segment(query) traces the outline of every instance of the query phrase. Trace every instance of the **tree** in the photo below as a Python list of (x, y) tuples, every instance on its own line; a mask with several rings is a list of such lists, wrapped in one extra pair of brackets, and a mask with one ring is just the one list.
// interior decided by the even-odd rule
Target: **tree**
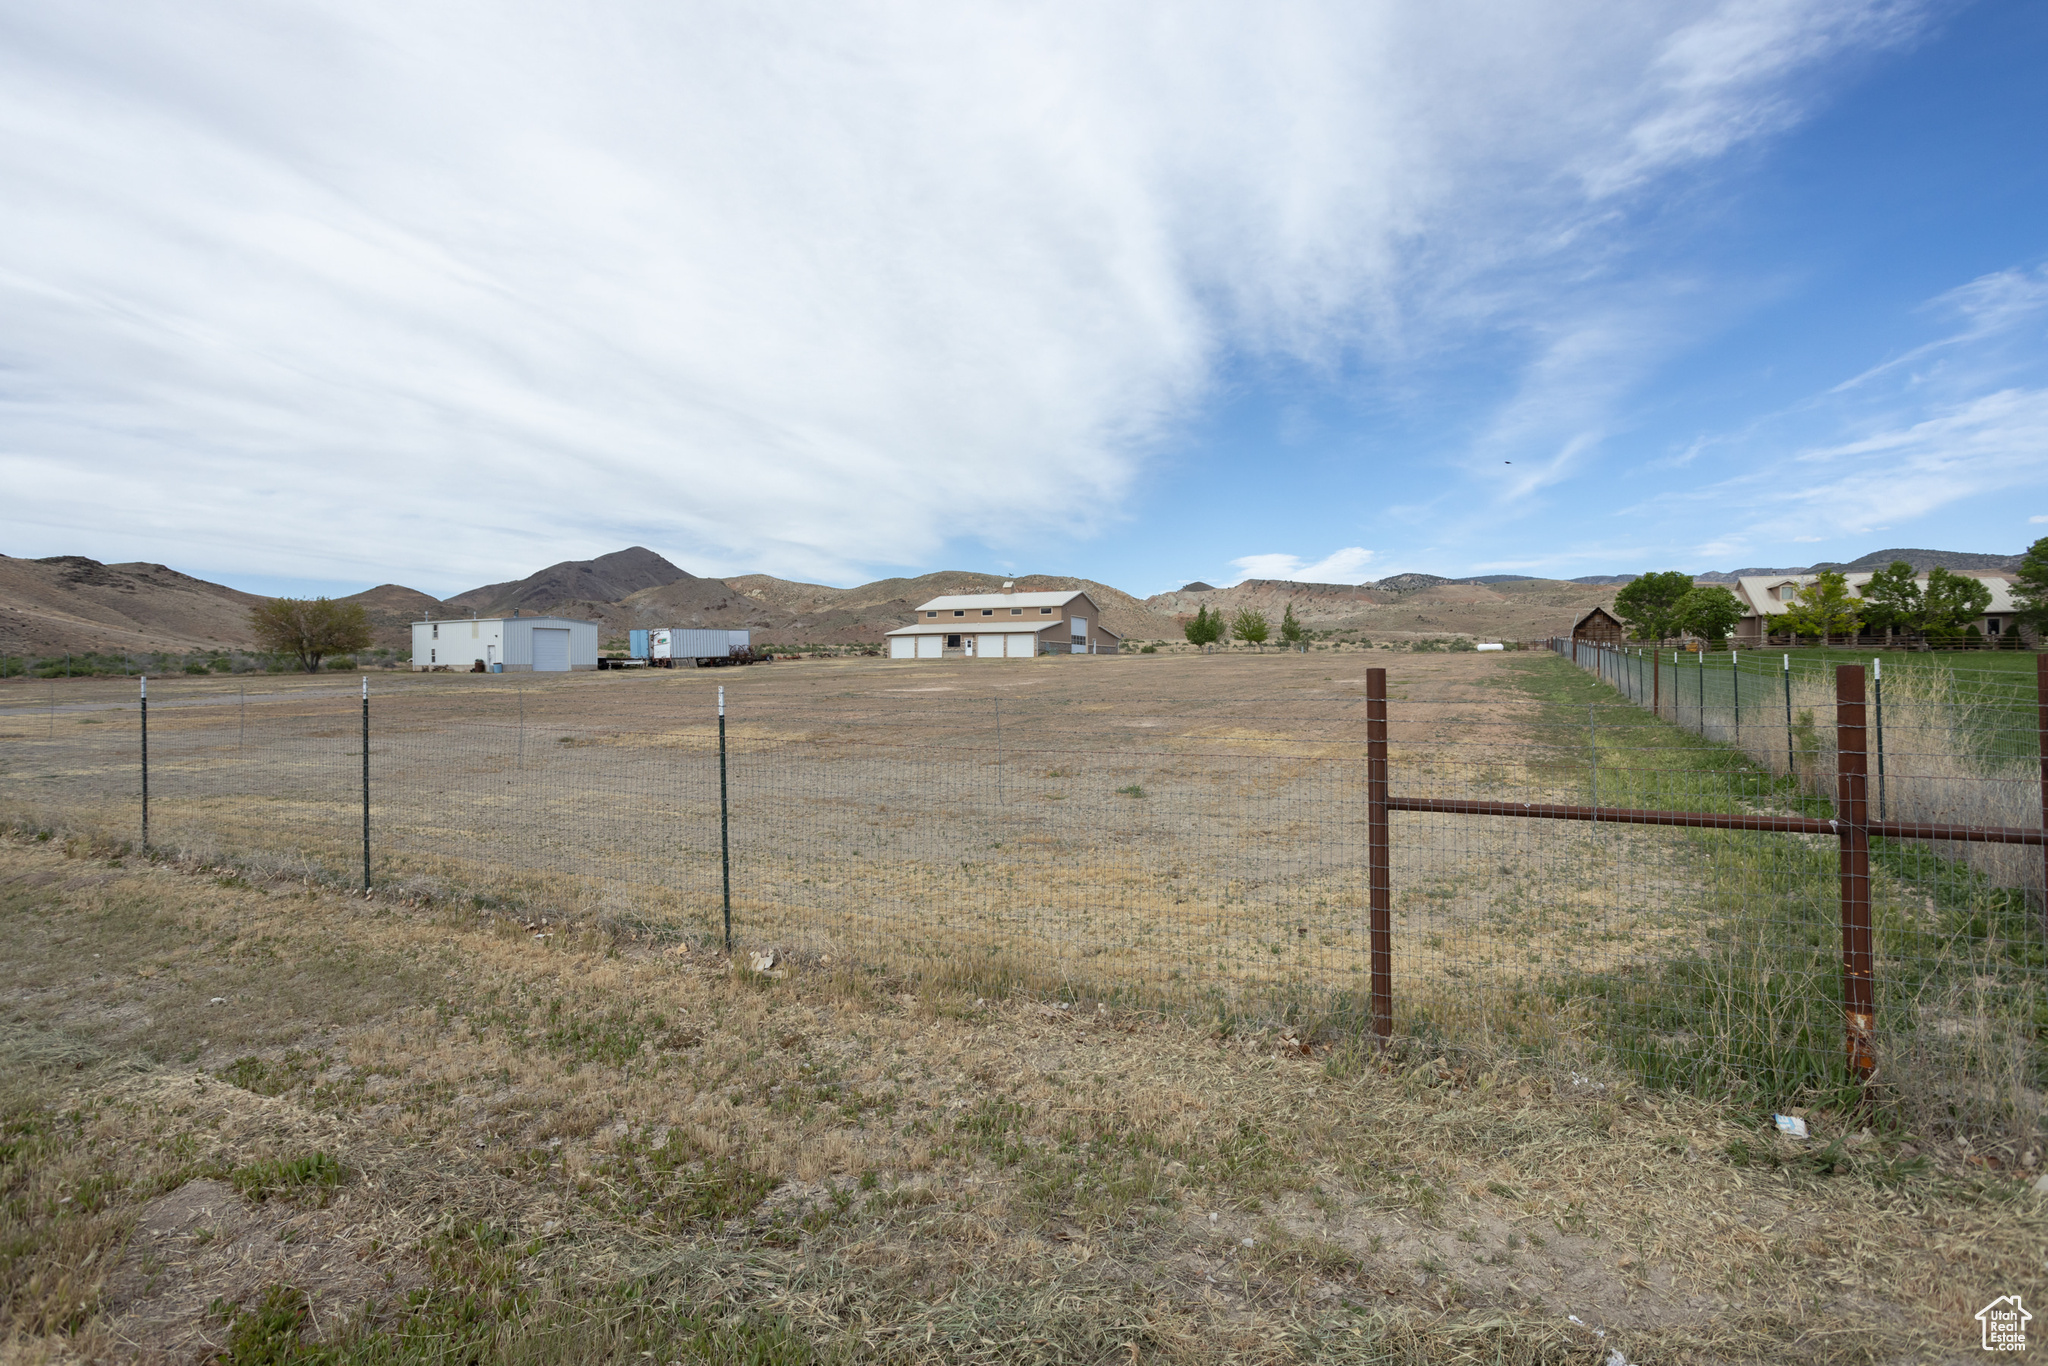
[(1717, 584), (1692, 588), (1675, 606), (1674, 615), (1677, 625), (1684, 630), (1708, 640), (1716, 650), (1723, 647), (1727, 634), (1747, 615), (1747, 608), (1727, 589)]
[(1781, 618), (1784, 628), (1796, 635), (1818, 636), (1824, 641), (1829, 636), (1854, 634), (1859, 624), (1859, 603), (1848, 587), (1845, 576), (1841, 572), (1828, 571), (1820, 574), (1813, 583), (1803, 588)]
[(1988, 587), (1979, 580), (1936, 567), (1930, 571), (1924, 592), (1923, 629), (1930, 635), (1949, 637), (1961, 636), (1990, 606), (1992, 595)]
[(373, 636), (366, 610), (361, 603), (343, 603), (320, 596), (313, 599), (271, 598), (250, 609), (250, 624), (262, 648), (273, 653), (295, 655), (306, 672), (317, 672), (322, 656), (355, 652), (370, 647)]
[(2038, 632), (2048, 633), (2048, 537), (2043, 537), (2032, 544), (2017, 571), (2010, 593), (2019, 609), (2016, 615), (2017, 622), (2028, 626)]
[(1294, 615), (1290, 601), (1286, 604), (1280, 627), (1281, 638), (1292, 648), (1301, 648), (1306, 634), (1305, 629)]
[(1189, 641), (1201, 647), (1206, 651), (1207, 647), (1223, 638), (1224, 629), (1220, 611), (1214, 612), (1205, 604), (1198, 608), (1196, 616), (1184, 624), (1184, 633)]
[(1873, 628), (1897, 631), (1920, 629), (1924, 607), (1923, 593), (1911, 564), (1895, 560), (1885, 569), (1873, 574), (1860, 590), (1864, 605), (1861, 611), (1862, 620)]
[(1263, 643), (1270, 637), (1270, 623), (1264, 615), (1247, 606), (1236, 613), (1232, 623), (1232, 629), (1239, 638), (1250, 642), (1262, 650)]
[(1631, 637), (1640, 640), (1659, 640), (1678, 634), (1680, 627), (1675, 615), (1678, 603), (1694, 588), (1691, 577), (1682, 571), (1644, 573), (1624, 586), (1617, 595), (1615, 604), (1616, 614), (1630, 629)]

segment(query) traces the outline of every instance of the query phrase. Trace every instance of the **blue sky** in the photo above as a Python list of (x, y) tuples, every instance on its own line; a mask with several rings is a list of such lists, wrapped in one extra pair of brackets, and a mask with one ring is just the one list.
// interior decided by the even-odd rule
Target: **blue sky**
[(1803, 564), (1898, 545), (2013, 552), (2048, 531), (2048, 15), (2041, 5), (1832, 2), (1174, 5), (597, 4), (586, 8), (357, 4), (0, 6), (0, 487), (0, 553), (151, 560), (261, 591), (349, 591), (391, 579), (441, 594), (639, 542), (702, 574), (762, 572), (835, 583), (943, 568), (1083, 574), (1140, 593), (1251, 574), (1356, 581), (1396, 572), (1559, 574)]

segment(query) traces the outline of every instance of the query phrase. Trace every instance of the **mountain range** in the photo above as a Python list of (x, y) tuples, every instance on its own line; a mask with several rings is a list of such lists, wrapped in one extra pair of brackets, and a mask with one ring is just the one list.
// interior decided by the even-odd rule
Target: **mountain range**
[[(341, 600), (363, 604), (382, 648), (409, 647), (411, 622), (426, 616), (560, 615), (598, 621), (608, 642), (637, 627), (701, 626), (752, 629), (758, 643), (840, 645), (871, 643), (908, 620), (917, 604), (939, 594), (998, 591), (1007, 580), (999, 575), (952, 570), (841, 589), (756, 574), (717, 579), (692, 575), (653, 551), (636, 546), (588, 560), (560, 562), (517, 580), (488, 584), (443, 599), (397, 584), (385, 584)], [(1018, 591), (1077, 589), (1091, 594), (1109, 628), (1129, 640), (1178, 640), (1182, 623), (1204, 605), (1228, 615), (1249, 607), (1276, 621), (1289, 606), (1309, 628), (1363, 638), (1400, 640), (1454, 634), (1484, 638), (1533, 639), (1561, 630), (1591, 606), (1608, 605), (1634, 574), (1599, 575), (1563, 580), (1501, 574), (1456, 578), (1402, 572), (1356, 586), (1255, 579), (1222, 588), (1199, 582), (1143, 599), (1090, 579), (1035, 575), (1013, 578)], [(42, 655), (64, 652), (175, 652), (252, 646), (246, 614), (261, 597), (149, 563), (106, 564), (74, 555), (22, 560), (0, 554), (0, 653)], [(1878, 569), (1894, 561), (1982, 572), (2016, 569), (2019, 555), (1892, 548), (1843, 563), (1696, 574), (1695, 582), (1731, 583), (1739, 576)]]

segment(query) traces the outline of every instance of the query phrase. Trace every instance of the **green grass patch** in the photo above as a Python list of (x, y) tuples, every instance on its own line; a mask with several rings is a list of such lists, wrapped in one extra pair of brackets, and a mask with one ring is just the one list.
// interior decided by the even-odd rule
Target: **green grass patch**
[[(1701, 927), (1693, 946), (1656, 962), (1553, 975), (1546, 987), (1558, 1005), (1591, 1010), (1616, 1056), (1650, 1085), (1732, 1097), (1763, 1108), (1803, 1098), (1834, 1107), (1858, 1098), (1844, 1057), (1838, 852), (1833, 841), (1779, 834), (1701, 829), (1674, 832), (1678, 872), (1697, 885), (1693, 911)], [(2037, 912), (2023, 891), (1995, 886), (1980, 874), (1913, 841), (1876, 840), (1872, 847), (1872, 909), (1880, 1066), (1912, 1060), (1933, 1083), (1916, 1101), (1945, 1107), (1948, 1118), (1981, 1122), (2010, 1118), (2013, 1084), (2048, 1081), (2048, 1001), (2040, 980), (2048, 959)], [(1545, 775), (1591, 793), (1596, 777), (1601, 806), (1832, 816), (1832, 803), (1766, 771), (1743, 754), (1617, 702), (1615, 690), (1556, 656), (1536, 656), (1513, 664), (1515, 687), (1545, 704)]]

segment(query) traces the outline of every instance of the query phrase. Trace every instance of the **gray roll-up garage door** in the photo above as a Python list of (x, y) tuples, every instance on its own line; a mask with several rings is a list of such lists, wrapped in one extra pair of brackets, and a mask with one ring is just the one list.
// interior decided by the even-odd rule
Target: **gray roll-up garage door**
[(570, 632), (567, 628), (537, 628), (532, 631), (533, 671), (571, 671)]

